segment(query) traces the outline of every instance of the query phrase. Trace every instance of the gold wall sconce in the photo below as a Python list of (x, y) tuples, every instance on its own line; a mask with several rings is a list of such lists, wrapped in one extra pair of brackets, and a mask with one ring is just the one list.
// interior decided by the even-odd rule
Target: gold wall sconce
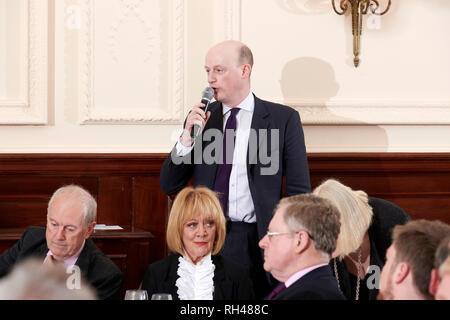
[(388, 0), (387, 8), (383, 11), (381, 13), (379, 9), (380, 5), (378, 0), (340, 0), (340, 4), (339, 6), (341, 11), (338, 11), (335, 4), (336, 0), (331, 0), (334, 11), (339, 15), (344, 15), (350, 8), (352, 16), (352, 25), (353, 43), (354, 63), (355, 67), (359, 66), (360, 58), (359, 60), (360, 48), (360, 39), (362, 32), (362, 16), (367, 14), (369, 11), (373, 14), (378, 15), (383, 15), (387, 13), (390, 8), (391, 4), (391, 0)]

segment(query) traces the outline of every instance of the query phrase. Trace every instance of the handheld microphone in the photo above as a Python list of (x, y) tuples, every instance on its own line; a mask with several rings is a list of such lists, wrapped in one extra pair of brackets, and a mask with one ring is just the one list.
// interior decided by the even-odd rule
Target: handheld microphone
[[(212, 87), (206, 87), (202, 93), (202, 96), (201, 103), (205, 104), (204, 112), (206, 113), (208, 110), (209, 105), (211, 101), (214, 96), (214, 89), (210, 88)], [(197, 137), (201, 130), (201, 128), (199, 125), (195, 124), (192, 129), (191, 132), (191, 137), (195, 139)]]

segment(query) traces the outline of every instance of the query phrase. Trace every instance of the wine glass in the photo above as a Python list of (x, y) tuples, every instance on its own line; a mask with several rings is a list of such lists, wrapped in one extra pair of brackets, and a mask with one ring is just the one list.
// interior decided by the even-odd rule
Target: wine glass
[(126, 300), (148, 300), (148, 295), (146, 290), (126, 290), (125, 299)]
[(163, 293), (156, 293), (152, 295), (151, 300), (172, 300), (172, 296), (171, 294)]

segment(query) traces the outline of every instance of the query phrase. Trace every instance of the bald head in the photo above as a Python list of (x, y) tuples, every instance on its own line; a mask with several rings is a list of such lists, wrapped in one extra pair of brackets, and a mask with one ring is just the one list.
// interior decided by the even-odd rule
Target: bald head
[(208, 53), (209, 55), (210, 53), (214, 54), (219, 51), (224, 55), (228, 56), (235, 62), (237, 66), (239, 65), (248, 64), (253, 68), (253, 55), (251, 51), (248, 46), (243, 43), (239, 41), (233, 40), (228, 40), (217, 44), (210, 49)]

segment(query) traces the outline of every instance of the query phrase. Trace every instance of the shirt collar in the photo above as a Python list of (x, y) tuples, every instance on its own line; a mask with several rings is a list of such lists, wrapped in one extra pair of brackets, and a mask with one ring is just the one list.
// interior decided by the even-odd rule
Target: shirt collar
[[(238, 105), (235, 107), (238, 108), (251, 112), (253, 112), (254, 108), (254, 96), (252, 92), (250, 90), (250, 92), (246, 98)], [(231, 108), (230, 107), (224, 104), (223, 103), (223, 107), (222, 111), (224, 116)]]
[(308, 273), (320, 267), (328, 265), (329, 264), (323, 263), (325, 264), (319, 264), (299, 271), (294, 274), (285, 281), (285, 286), (288, 287), (298, 280), (299, 279)]
[[(72, 256), (64, 260), (63, 263), (66, 268), (70, 267), (74, 265), (76, 265), (75, 264), (85, 245), (85, 240), (84, 240), (82, 245), (78, 252)], [(47, 257), (49, 255), (53, 255), (53, 254), (50, 249), (47, 253)]]

